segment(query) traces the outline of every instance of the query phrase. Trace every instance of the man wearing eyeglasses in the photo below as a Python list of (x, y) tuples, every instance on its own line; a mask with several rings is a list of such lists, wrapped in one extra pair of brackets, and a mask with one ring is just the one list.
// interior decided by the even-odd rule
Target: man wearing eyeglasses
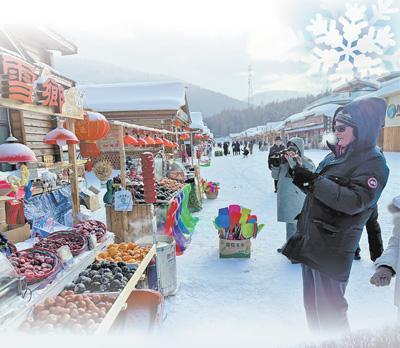
[(333, 120), (333, 129), (337, 138), (336, 144), (328, 144), (331, 151), (322, 161), (314, 173), (298, 165), (294, 170), (293, 183), (306, 192), (305, 201), (297, 222), (297, 231), (284, 247), (282, 253), (289, 258), (302, 264), (303, 290), (303, 297), (307, 320), (311, 330), (319, 332), (344, 331), (349, 330), (347, 315), (348, 304), (344, 296), (355, 252), (365, 224), (375, 207), (388, 179), (389, 171), (385, 159), (376, 145), (386, 112), (386, 102), (378, 98), (366, 98), (349, 103), (337, 111)]

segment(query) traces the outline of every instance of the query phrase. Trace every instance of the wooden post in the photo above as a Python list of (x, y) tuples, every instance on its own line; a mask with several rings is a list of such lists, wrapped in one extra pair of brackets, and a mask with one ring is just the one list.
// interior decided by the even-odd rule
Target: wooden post
[[(68, 154), (71, 172), (71, 177), (70, 175), (71, 183), (71, 190), (73, 221), (76, 223), (77, 215), (80, 211), (79, 189), (78, 182), (78, 169), (76, 159), (76, 144), (68, 144)], [(74, 119), (68, 119), (68, 128), (71, 132), (75, 132)]]
[(121, 180), (121, 184), (124, 190), (125, 188), (126, 190), (126, 174), (125, 170), (126, 160), (125, 155), (124, 136), (124, 127), (119, 125), (118, 129), (119, 139), (119, 150), (120, 160)]
[(194, 149), (193, 132), (190, 132), (190, 138), (191, 154), (191, 165), (193, 168), (194, 164), (194, 155), (195, 157)]
[[(126, 173), (125, 169), (126, 163), (125, 151), (124, 140), (124, 127), (122, 126), (118, 126), (118, 135), (119, 149), (120, 165), (120, 169), (121, 185), (124, 190), (126, 189)], [(123, 229), (122, 233), (123, 237), (123, 240), (126, 241), (126, 234), (128, 230), (128, 212), (121, 212), (122, 218), (122, 225)]]

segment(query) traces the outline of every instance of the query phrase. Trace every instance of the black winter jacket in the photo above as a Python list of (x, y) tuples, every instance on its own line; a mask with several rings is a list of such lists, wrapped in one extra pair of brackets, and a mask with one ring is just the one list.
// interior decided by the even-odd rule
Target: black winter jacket
[(352, 120), (357, 126), (357, 138), (350, 146), (344, 155), (336, 158), (334, 146), (332, 152), (322, 161), (316, 171), (319, 175), (309, 189), (301, 212), (298, 218), (297, 231), (284, 247), (283, 254), (292, 259), (328, 275), (334, 279), (341, 281), (348, 281), (355, 250), (356, 250), (365, 224), (375, 207), (388, 179), (389, 171), (384, 157), (376, 146), (377, 141), (386, 112), (386, 104), (383, 99), (369, 98), (347, 104), (342, 110), (351, 114)]

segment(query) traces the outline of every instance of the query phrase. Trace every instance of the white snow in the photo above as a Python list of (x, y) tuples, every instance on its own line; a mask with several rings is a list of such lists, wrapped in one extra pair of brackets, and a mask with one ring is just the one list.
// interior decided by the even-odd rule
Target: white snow
[[(163, 333), (175, 337), (182, 335), (191, 336), (187, 333), (210, 335), (215, 334), (218, 341), (225, 338), (227, 342), (238, 344), (245, 337), (257, 337), (267, 346), (274, 344), (296, 344), (307, 338), (308, 332), (302, 302), (301, 266), (290, 264), (286, 258), (275, 251), (283, 244), (285, 236), (285, 224), (276, 222), (276, 196), (273, 192), (273, 182), (267, 167), (267, 153), (255, 150), (254, 154), (245, 160), (241, 156), (213, 158), (211, 168), (201, 168), (201, 174), (204, 179), (221, 182), (221, 189), (218, 199), (203, 202), (203, 210), (197, 214), (200, 219), (191, 243), (185, 254), (177, 258), (179, 287), (178, 294), (166, 300), (167, 316), (163, 326)], [(368, 328), (378, 329), (386, 324), (394, 322), (396, 317), (396, 308), (393, 304), (393, 284), (386, 288), (376, 288), (369, 284), (370, 277), (374, 271), (373, 263), (369, 259), (367, 239), (365, 231), (361, 240), (362, 260), (354, 262), (346, 296), (349, 303), (349, 319), (353, 329)], [(217, 213), (217, 209), (234, 203), (250, 208), (266, 226), (257, 239), (252, 241), (252, 259), (218, 259), (218, 237), (211, 220)], [(388, 165), (392, 168), (388, 184), (379, 202), (379, 220), (382, 230), (385, 247), (391, 234), (391, 217), (386, 208), (393, 197), (399, 194), (398, 184), (400, 180), (400, 173), (396, 170), (400, 162), (400, 153), (386, 153)], [(327, 152), (322, 150), (310, 150), (305, 153), (317, 164)]]
[(203, 129), (205, 126), (203, 122), (203, 117), (201, 112), (190, 112), (191, 123), (190, 126), (193, 129)]
[(152, 83), (121, 83), (111, 84), (83, 85), (77, 86), (79, 90), (84, 93), (84, 107), (92, 109), (99, 112), (114, 111), (130, 111), (153, 110), (177, 110), (186, 105), (186, 93), (183, 84), (179, 82), (156, 82)]
[[(267, 167), (267, 153), (255, 149), (253, 155), (246, 158), (229, 156), (213, 158), (211, 167), (201, 167), (201, 174), (204, 179), (220, 182), (221, 190), (217, 200), (204, 200), (202, 211), (196, 214), (200, 219), (190, 244), (184, 255), (177, 258), (177, 272), (179, 287), (177, 294), (166, 299), (165, 309), (166, 317), (157, 339), (160, 346), (183, 346), (222, 345), (282, 346), (292, 344), (296, 345), (310, 339), (302, 303), (301, 269), (299, 265), (293, 265), (275, 250), (283, 244), (285, 237), (285, 224), (276, 222), (276, 196), (273, 192), (273, 182)], [(349, 306), (349, 319), (353, 330), (368, 328), (375, 330), (395, 322), (397, 310), (393, 303), (395, 286), (377, 288), (369, 284), (369, 280), (375, 269), (369, 258), (367, 237), (365, 231), (360, 242), (362, 259), (354, 262), (346, 296)], [(252, 255), (250, 259), (219, 259), (217, 233), (211, 221), (219, 209), (234, 203), (250, 208), (266, 226), (256, 240), (252, 240)], [(400, 173), (397, 169), (400, 163), (400, 153), (385, 153), (391, 171), (388, 183), (379, 202), (379, 219), (385, 247), (392, 231), (391, 215), (386, 208), (395, 196), (399, 195)], [(322, 150), (308, 150), (305, 154), (318, 164), (328, 151)], [(99, 181), (90, 172), (87, 176), (88, 185), (99, 186)], [(95, 218), (105, 221), (105, 212), (103, 208), (94, 213)], [(100, 196), (101, 202), (104, 188)]]

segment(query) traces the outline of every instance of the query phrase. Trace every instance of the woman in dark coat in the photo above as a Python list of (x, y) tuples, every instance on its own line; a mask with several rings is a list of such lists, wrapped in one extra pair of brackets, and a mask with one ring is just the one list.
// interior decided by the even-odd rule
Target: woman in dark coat
[(303, 289), (304, 303), (308, 324), (312, 330), (319, 331), (348, 330), (347, 311), (348, 305), (344, 295), (351, 269), (353, 258), (366, 222), (371, 215), (387, 182), (389, 171), (385, 159), (376, 145), (386, 112), (386, 102), (381, 98), (365, 98), (350, 103), (337, 111), (333, 121), (333, 127), (338, 140), (337, 145), (329, 145), (332, 152), (323, 159), (315, 173), (301, 167), (296, 167), (294, 171), (294, 183), (307, 193), (303, 208), (298, 219), (297, 231), (284, 247), (282, 253), (291, 259), (302, 263)]

